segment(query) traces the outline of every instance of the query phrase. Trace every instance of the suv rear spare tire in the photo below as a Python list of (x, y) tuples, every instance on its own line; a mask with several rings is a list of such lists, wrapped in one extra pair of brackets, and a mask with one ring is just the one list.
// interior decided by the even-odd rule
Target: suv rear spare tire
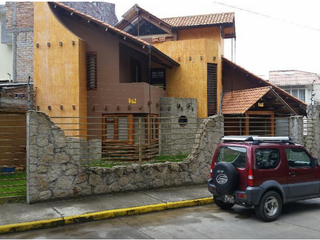
[(212, 178), (213, 182), (215, 185), (217, 190), (221, 193), (227, 194), (228, 193), (232, 193), (235, 189), (237, 185), (239, 177), (239, 175), (236, 169), (231, 163), (227, 162), (220, 162), (216, 164), (212, 170)]

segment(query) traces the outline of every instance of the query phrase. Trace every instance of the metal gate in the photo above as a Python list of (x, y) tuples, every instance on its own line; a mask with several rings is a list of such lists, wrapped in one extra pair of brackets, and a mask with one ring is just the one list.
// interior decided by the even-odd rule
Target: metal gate
[(26, 195), (26, 113), (16, 113), (0, 112), (0, 203), (11, 200), (25, 199)]

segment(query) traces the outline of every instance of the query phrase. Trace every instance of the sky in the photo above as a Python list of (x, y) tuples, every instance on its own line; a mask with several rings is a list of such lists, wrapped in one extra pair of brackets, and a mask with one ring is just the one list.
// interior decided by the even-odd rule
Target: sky
[[(159, 1), (149, 0), (110, 0), (108, 1), (115, 4), (116, 14), (119, 21), (124, 13), (136, 3), (141, 7), (160, 18), (182, 16), (228, 12), (235, 12), (236, 32), (236, 36), (234, 54), (231, 53), (232, 40), (225, 40), (225, 57), (232, 60), (232, 55), (234, 61), (239, 65), (251, 72), (268, 80), (268, 72), (274, 70), (297, 70), (320, 73), (320, 1), (316, 0), (163, 0)], [(4, 4), (4, 0), (0, 0), (0, 4)]]

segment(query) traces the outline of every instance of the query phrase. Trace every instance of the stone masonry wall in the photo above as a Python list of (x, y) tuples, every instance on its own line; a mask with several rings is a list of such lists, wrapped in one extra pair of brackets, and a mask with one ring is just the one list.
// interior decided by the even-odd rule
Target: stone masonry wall
[(80, 165), (80, 159), (73, 157), (72, 152), (68, 149), (67, 140), (62, 130), (51, 122), (48, 116), (43, 113), (33, 111), (29, 111), (27, 115), (27, 199), (28, 203), (32, 203), (41, 201), (97, 194), (101, 194), (148, 189), (186, 185), (206, 183), (209, 178), (209, 170), (211, 161), (216, 147), (223, 133), (223, 116), (214, 116), (203, 121), (197, 134), (193, 149), (191, 153), (183, 162), (173, 163), (149, 164), (133, 164), (129, 166), (118, 166), (111, 168), (92, 167), (87, 168)]
[(307, 134), (304, 138), (304, 144), (309, 151), (311, 152), (312, 156), (320, 160), (320, 109), (320, 104), (319, 102), (315, 102), (314, 107), (313, 105), (311, 109), (309, 105), (309, 112), (308, 119), (309, 125), (307, 129)]

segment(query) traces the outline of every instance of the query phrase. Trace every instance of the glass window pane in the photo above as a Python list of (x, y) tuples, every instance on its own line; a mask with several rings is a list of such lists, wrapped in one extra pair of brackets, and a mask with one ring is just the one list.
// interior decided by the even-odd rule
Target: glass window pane
[(120, 117), (119, 115), (118, 120), (118, 140), (128, 140), (128, 120), (127, 116)]
[(219, 148), (218, 155), (216, 162), (229, 162), (236, 167), (241, 168), (242, 168), (246, 167), (247, 151), (245, 147), (244, 147), (223, 146)]
[(106, 129), (105, 133), (106, 135), (106, 139), (114, 139), (114, 117), (108, 117), (106, 118), (105, 119), (106, 125)]
[(276, 168), (279, 163), (280, 158), (280, 154), (278, 149), (264, 149), (260, 148), (262, 149), (257, 149), (255, 152), (256, 164), (259, 170), (260, 169), (272, 169)]
[(298, 98), (298, 90), (294, 89), (292, 91), (292, 95)]
[(305, 102), (305, 90), (304, 89), (300, 89), (299, 92), (299, 99)]
[(309, 156), (307, 155), (305, 151), (299, 148), (291, 148), (285, 150), (289, 166), (290, 167), (295, 167), (293, 168), (300, 167), (306, 167), (311, 166), (311, 160)]

